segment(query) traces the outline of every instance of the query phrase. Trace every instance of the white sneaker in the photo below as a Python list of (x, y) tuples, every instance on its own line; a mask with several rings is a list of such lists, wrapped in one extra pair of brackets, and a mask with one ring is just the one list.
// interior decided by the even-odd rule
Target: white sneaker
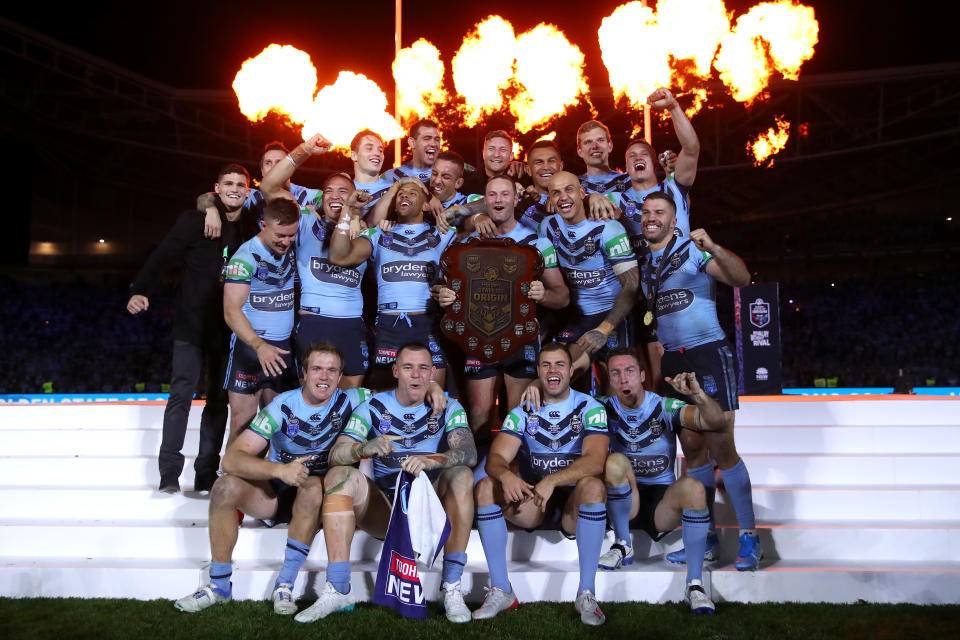
[(482, 605), (472, 613), (473, 619), (488, 619), (492, 618), (503, 611), (516, 609), (519, 604), (518, 600), (512, 591), (507, 592), (495, 587), (485, 587), (486, 593)]
[(350, 611), (354, 609), (354, 598), (349, 594), (342, 594), (337, 591), (330, 582), (326, 582), (323, 590), (318, 600), (312, 605), (306, 609), (298, 613), (294, 618), (295, 621), (304, 623), (311, 622), (321, 619), (333, 613), (341, 611)]
[(176, 609), (186, 612), (195, 613), (203, 610), (217, 604), (231, 601), (231, 596), (226, 596), (214, 588), (212, 584), (208, 584), (192, 594), (175, 601), (174, 605)]
[(617, 540), (606, 553), (600, 556), (598, 564), (599, 568), (607, 570), (616, 570), (625, 565), (631, 565), (634, 561), (634, 552), (631, 546), (625, 541), (621, 540)]
[(273, 607), (276, 614), (283, 615), (291, 615), (297, 612), (297, 608), (292, 595), (292, 585), (287, 583), (282, 583), (276, 586), (272, 594)]
[(699, 614), (713, 614), (715, 610), (715, 605), (708, 597), (703, 589), (701, 581), (694, 579), (689, 582), (686, 587), (684, 600), (689, 604), (692, 611)]
[(465, 623), (471, 621), (471, 613), (464, 601), (461, 590), (461, 583), (459, 580), (454, 583), (442, 583), (440, 591), (443, 596), (443, 601), (447, 619), (451, 622), (458, 623)]
[(581, 617), (581, 621), (585, 624), (593, 626), (599, 626), (605, 622), (605, 616), (600, 609), (597, 601), (593, 593), (589, 590), (583, 590), (577, 597), (575, 603), (575, 607)]

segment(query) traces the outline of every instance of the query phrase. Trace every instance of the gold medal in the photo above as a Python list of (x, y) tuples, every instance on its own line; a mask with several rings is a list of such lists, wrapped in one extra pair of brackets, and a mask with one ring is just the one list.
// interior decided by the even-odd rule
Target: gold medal
[(645, 326), (649, 326), (652, 324), (654, 317), (652, 311), (647, 311), (643, 317), (643, 321)]

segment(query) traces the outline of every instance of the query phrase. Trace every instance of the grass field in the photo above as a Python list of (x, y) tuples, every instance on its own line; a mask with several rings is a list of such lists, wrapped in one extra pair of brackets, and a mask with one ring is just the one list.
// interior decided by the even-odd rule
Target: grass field
[(359, 604), (354, 612), (336, 614), (315, 623), (302, 625), (274, 614), (267, 602), (234, 602), (193, 615), (176, 611), (170, 601), (147, 601), (96, 599), (0, 599), (0, 639), (87, 638), (137, 640), (177, 638), (200, 640), (289, 637), (334, 639), (389, 638), (429, 639), (433, 638), (551, 640), (586, 637), (665, 640), (677, 637), (701, 640), (782, 639), (912, 639), (935, 640), (960, 637), (960, 606), (784, 604), (752, 605), (720, 602), (716, 616), (695, 616), (682, 604), (611, 603), (602, 605), (608, 622), (598, 629), (581, 625), (571, 603), (532, 603), (488, 621), (454, 625), (447, 622), (439, 605), (432, 603), (428, 621), (404, 620), (391, 610), (368, 604)]

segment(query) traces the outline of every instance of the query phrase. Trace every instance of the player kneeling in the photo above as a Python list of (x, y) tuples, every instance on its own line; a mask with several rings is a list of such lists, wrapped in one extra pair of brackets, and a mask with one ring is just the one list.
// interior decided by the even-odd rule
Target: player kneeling
[[(192, 594), (176, 601), (175, 608), (188, 612), (197, 612), (215, 604), (231, 600), (232, 552), (238, 537), (237, 509), (255, 518), (289, 523), (284, 564), (275, 585), (272, 597), (275, 613), (288, 615), (297, 612), (291, 593), (299, 570), (309, 553), (324, 496), (324, 477), (328, 469), (328, 451), (352, 413), (370, 394), (366, 389), (339, 390), (343, 359), (335, 345), (323, 342), (312, 345), (304, 354), (303, 387), (279, 395), (255, 417), (249, 428), (240, 433), (227, 449), (222, 468), (228, 473), (216, 481), (211, 492), (209, 519), (211, 554), (210, 583)], [(260, 457), (269, 444), (270, 450), (265, 459)]]
[[(327, 477), (328, 488), (322, 511), (328, 559), (326, 583), (317, 603), (295, 616), (297, 622), (311, 622), (335, 612), (353, 609), (354, 600), (350, 593), (349, 550), (357, 526), (378, 539), (384, 539), (389, 522), (396, 478), (401, 468), (416, 476), (423, 470), (432, 481), (450, 521), (451, 530), (445, 546), (441, 589), (447, 618), (454, 622), (469, 622), (470, 614), (461, 594), (460, 581), (467, 559), (466, 550), (474, 513), (472, 465), (476, 465), (476, 449), (464, 409), (452, 398), (442, 407), (443, 394), (432, 380), (436, 372), (428, 346), (410, 342), (399, 349), (392, 370), (397, 382), (397, 389), (376, 394), (357, 409), (331, 451), (331, 465), (353, 465), (362, 458), (373, 457), (374, 479), (370, 479), (351, 466), (333, 466)], [(427, 390), (431, 387), (438, 393), (427, 401)]]
[(682, 523), (682, 537), (688, 560), (685, 599), (696, 613), (713, 613), (715, 608), (702, 587), (702, 568), (710, 523), (704, 486), (700, 481), (686, 476), (675, 481), (673, 472), (676, 449), (675, 435), (680, 428), (701, 432), (725, 429), (725, 419), (721, 407), (702, 391), (693, 373), (681, 373), (665, 380), (678, 392), (689, 398), (693, 406), (674, 399), (666, 399), (643, 389), (644, 372), (633, 349), (613, 350), (608, 360), (609, 384), (615, 395), (602, 401), (607, 413), (612, 452), (607, 458), (604, 475), (607, 492), (607, 508), (616, 543), (600, 557), (599, 566), (604, 569), (615, 570), (633, 561), (630, 527), (643, 529), (655, 542)]
[[(594, 595), (594, 583), (606, 524), (605, 487), (600, 479), (609, 446), (605, 411), (601, 405), (588, 395), (570, 389), (571, 359), (568, 347), (558, 343), (547, 343), (538, 357), (538, 381), (542, 385), (544, 403), (538, 410), (526, 412), (521, 405), (509, 413), (492, 445), (486, 466), (487, 476), (476, 484), (478, 529), (489, 568), (491, 585), (482, 606), (472, 614), (475, 619), (492, 618), (501, 611), (519, 606), (508, 576), (506, 558), (506, 520), (526, 529), (537, 528), (549, 515), (561, 514), (561, 530), (568, 538), (576, 536), (579, 559), (580, 579), (575, 605), (583, 623), (600, 626), (605, 620)], [(510, 470), (510, 464), (517, 457), (519, 464), (519, 476)]]

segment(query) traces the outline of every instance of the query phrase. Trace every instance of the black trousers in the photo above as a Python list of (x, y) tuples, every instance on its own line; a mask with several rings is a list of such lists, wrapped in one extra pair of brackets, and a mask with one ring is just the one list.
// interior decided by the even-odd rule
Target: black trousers
[(164, 415), (162, 440), (158, 458), (161, 486), (177, 483), (184, 465), (183, 447), (191, 404), (204, 361), (207, 365), (205, 388), (207, 398), (201, 417), (199, 450), (194, 467), (197, 476), (211, 481), (215, 478), (220, 462), (219, 453), (223, 443), (227, 423), (228, 411), (227, 392), (222, 388), (228, 354), (226, 344), (208, 345), (203, 347), (181, 340), (174, 340), (170, 392)]

